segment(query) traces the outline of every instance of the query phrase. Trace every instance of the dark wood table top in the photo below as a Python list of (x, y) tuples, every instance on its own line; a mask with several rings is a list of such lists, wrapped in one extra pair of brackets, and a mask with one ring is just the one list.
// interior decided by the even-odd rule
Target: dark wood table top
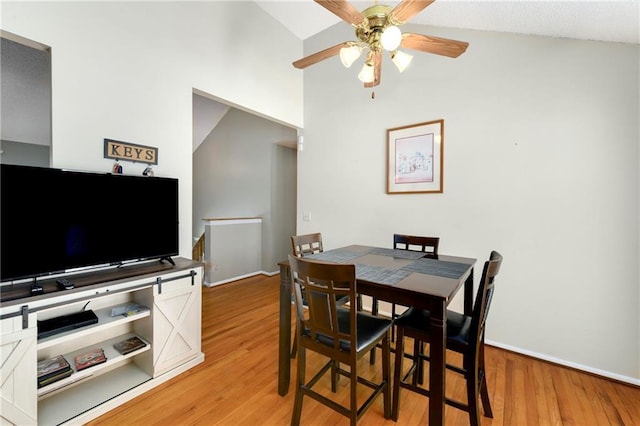
[(348, 263), (356, 265), (356, 275), (359, 285), (365, 294), (370, 294), (381, 299), (409, 305), (414, 305), (416, 294), (434, 298), (444, 299), (446, 305), (453, 298), (473, 269), (477, 259), (454, 256), (427, 254), (420, 252), (356, 245), (352, 245), (307, 256), (307, 258), (335, 263)]

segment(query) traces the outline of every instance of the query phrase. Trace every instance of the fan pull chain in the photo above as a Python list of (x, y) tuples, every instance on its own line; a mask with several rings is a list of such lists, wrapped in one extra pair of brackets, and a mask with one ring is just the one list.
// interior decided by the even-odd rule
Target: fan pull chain
[(371, 95), (371, 99), (375, 99), (375, 91), (372, 91)]

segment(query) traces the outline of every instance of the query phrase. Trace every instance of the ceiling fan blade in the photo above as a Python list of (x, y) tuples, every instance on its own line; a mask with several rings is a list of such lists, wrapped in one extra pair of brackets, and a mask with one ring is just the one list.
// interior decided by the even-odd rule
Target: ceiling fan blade
[(374, 87), (380, 84), (381, 70), (382, 59), (381, 52), (377, 51), (379, 52), (373, 54), (374, 76), (374, 81), (370, 83), (364, 83), (364, 88), (369, 88)]
[(353, 25), (359, 25), (365, 21), (365, 16), (346, 0), (314, 0), (314, 1), (345, 21)]
[(406, 22), (410, 19), (435, 1), (436, 0), (403, 0), (392, 10), (391, 14), (393, 18), (400, 23)]
[(404, 33), (402, 39), (401, 46), (405, 48), (456, 58), (466, 51), (469, 43), (466, 42), (418, 34)]
[(341, 48), (350, 46), (348, 42), (344, 42), (334, 46), (315, 53), (293, 62), (293, 66), (299, 69), (303, 69), (309, 66), (331, 57), (339, 54)]

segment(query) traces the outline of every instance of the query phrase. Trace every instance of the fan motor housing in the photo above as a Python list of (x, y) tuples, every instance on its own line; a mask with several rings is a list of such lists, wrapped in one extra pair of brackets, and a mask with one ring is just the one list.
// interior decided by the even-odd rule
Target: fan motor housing
[(389, 6), (383, 5), (374, 5), (364, 10), (362, 14), (366, 17), (369, 24), (369, 28), (373, 29), (376, 28), (384, 28), (388, 23), (388, 19), (393, 9)]
[(378, 50), (380, 45), (380, 38), (383, 31), (390, 24), (389, 17), (392, 10), (391, 6), (381, 5), (374, 5), (364, 10), (362, 13), (366, 18), (366, 24), (356, 27), (356, 37), (361, 41), (370, 45), (371, 50)]

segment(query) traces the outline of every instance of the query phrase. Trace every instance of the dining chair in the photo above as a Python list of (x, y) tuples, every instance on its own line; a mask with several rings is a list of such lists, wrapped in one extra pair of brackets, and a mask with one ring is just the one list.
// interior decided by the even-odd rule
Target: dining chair
[[(438, 255), (439, 241), (439, 237), (418, 236), (401, 234), (394, 234), (393, 239), (393, 248), (395, 249), (417, 251), (423, 252), (434, 257)], [(396, 304), (393, 302), (391, 309), (392, 320), (394, 319), (399, 315), (396, 310)], [(392, 342), (395, 338), (395, 334), (392, 328)]]
[(292, 252), (294, 256), (299, 257), (303, 257), (307, 255), (323, 252), (322, 233), (311, 233), (311, 234), (297, 235), (291, 237), (292, 248)]
[[(350, 419), (350, 424), (354, 425), (381, 393), (383, 398), (384, 417), (388, 420), (391, 416), (390, 361), (389, 334), (392, 321), (356, 309), (341, 306), (336, 302), (345, 296), (353, 300), (357, 292), (355, 273), (355, 265), (329, 263), (288, 255), (295, 300), (298, 350), (295, 398), (291, 424), (298, 425), (301, 419), (303, 398), (309, 396)], [(350, 395), (348, 407), (314, 390), (314, 386), (327, 371), (331, 371), (332, 392), (336, 393), (337, 376), (342, 375), (350, 378)], [(382, 376), (379, 382), (372, 381), (358, 375), (358, 361), (378, 343), (382, 344)], [(306, 353), (307, 349), (329, 358), (328, 362), (321, 367), (307, 383), (306, 378)], [(358, 405), (357, 384), (365, 385), (371, 389), (370, 395), (362, 404)], [(334, 370), (335, 361), (341, 366), (349, 366), (348, 372), (341, 367)], [(306, 297), (307, 309), (303, 308), (303, 291)]]
[[(307, 255), (324, 252), (321, 232), (308, 234), (291, 236), (292, 252), (295, 257), (303, 257)], [(294, 338), (290, 354), (291, 358), (295, 358), (297, 349), (297, 330), (294, 334)], [(306, 300), (303, 300), (303, 305), (306, 305)]]
[[(480, 417), (478, 397), (482, 400), (484, 416), (493, 418), (486, 381), (484, 347), (485, 325), (494, 291), (494, 281), (500, 269), (503, 258), (498, 252), (492, 250), (489, 260), (484, 263), (483, 271), (471, 316), (464, 315), (453, 311), (447, 310), (447, 328), (446, 349), (462, 354), (462, 367), (447, 363), (446, 368), (463, 375), (466, 381), (467, 397), (467, 404), (446, 397), (445, 403), (469, 413), (469, 419), (472, 426), (480, 426)], [(394, 321), (397, 329), (396, 354), (403, 351), (405, 337), (414, 338), (414, 348), (418, 348), (417, 342), (430, 343), (430, 337), (428, 327), (430, 314), (428, 310), (411, 308)], [(417, 376), (422, 373), (419, 367), (421, 360), (429, 360), (428, 356), (415, 350), (411, 368), (403, 375), (403, 357), (395, 357), (392, 419), (398, 421), (400, 388), (405, 388), (429, 397), (429, 391), (421, 386)]]
[[(298, 235), (291, 236), (292, 252), (293, 255), (299, 258), (314, 254), (320, 253), (324, 251), (323, 247), (322, 234), (320, 233), (312, 233), (308, 234)], [(295, 358), (297, 349), (296, 341), (297, 337), (297, 333), (295, 333), (293, 342), (290, 354), (291, 358)], [(349, 297), (343, 297), (337, 302), (341, 305), (346, 305), (349, 301)], [(358, 299), (358, 303), (361, 304), (360, 299)], [(303, 299), (303, 304), (307, 301)]]
[[(416, 251), (424, 252), (426, 256), (438, 256), (439, 237), (418, 236), (401, 234), (394, 234), (393, 239), (393, 249)], [(379, 314), (379, 300), (373, 296), (372, 301), (372, 314), (377, 315)], [(396, 303), (391, 303), (391, 318), (395, 320), (399, 315), (396, 308)], [(375, 364), (375, 349), (371, 352), (370, 363)], [(395, 342), (395, 326), (391, 332), (391, 341)]]

